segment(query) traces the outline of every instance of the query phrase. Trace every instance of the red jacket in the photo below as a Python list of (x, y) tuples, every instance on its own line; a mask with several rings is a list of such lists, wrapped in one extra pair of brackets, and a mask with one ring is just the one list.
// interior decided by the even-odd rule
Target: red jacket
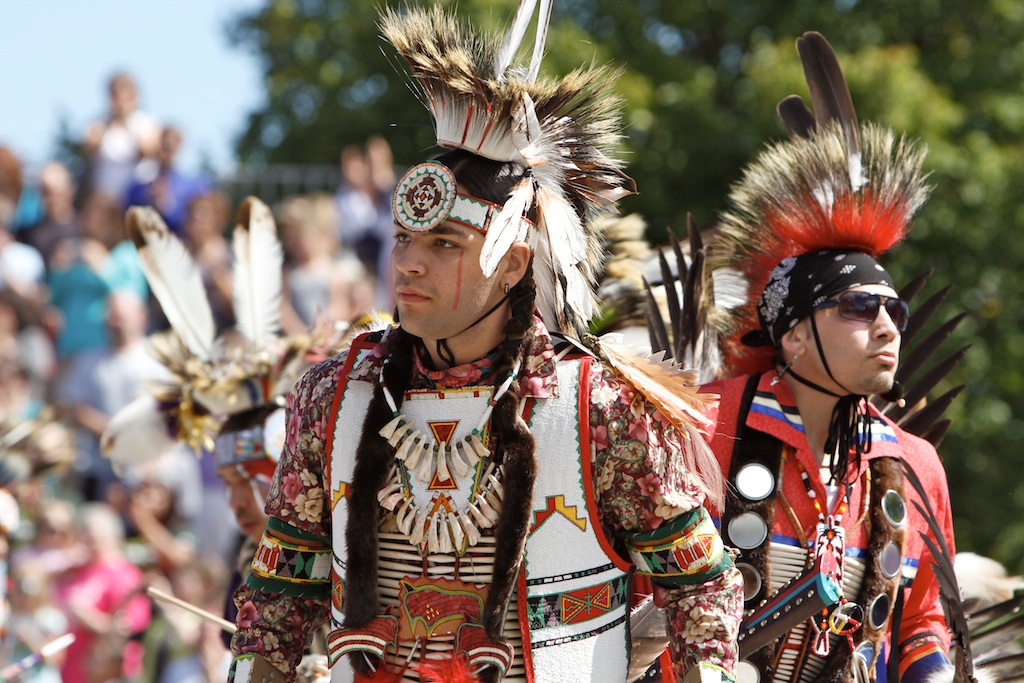
[[(900, 665), (901, 681), (918, 681), (923, 673), (948, 664), (949, 635), (939, 600), (939, 588), (933, 572), (930, 554), (918, 531), (928, 531), (928, 527), (913, 504), (921, 499), (907, 484), (908, 530), (904, 552), (904, 574), (916, 574), (906, 595), (899, 635), (903, 648)], [(943, 467), (934, 448), (927, 442), (904, 431), (883, 416), (887, 428), (876, 429), (871, 450), (862, 463), (857, 482), (851, 490), (849, 511), (842, 522), (847, 534), (847, 556), (866, 557), (867, 534), (865, 525), (863, 476), (870, 459), (887, 456), (903, 458), (921, 479), (931, 505), (940, 522), (945, 542), (953, 553), (954, 547), (948, 487)], [(792, 448), (808, 473), (819, 501), (827, 500), (821, 479), (812, 475), (820, 468), (809, 447), (794, 400), (785, 382), (770, 384), (776, 373), (770, 372), (762, 376), (746, 422), (749, 427), (773, 436)], [(772, 541), (797, 545), (802, 539), (814, 538), (817, 512), (807, 492), (794, 457), (783, 460), (781, 478), (781, 495), (776, 497)], [(721, 395), (720, 406), (709, 415), (717, 422), (710, 443), (724, 473), (729, 474), (737, 430), (740, 405), (748, 377), (743, 376), (708, 384), (704, 389)], [(798, 533), (783, 506), (784, 498), (802, 528)], [(722, 512), (712, 509), (712, 514), (720, 520)], [(879, 415), (872, 406), (872, 415)]]

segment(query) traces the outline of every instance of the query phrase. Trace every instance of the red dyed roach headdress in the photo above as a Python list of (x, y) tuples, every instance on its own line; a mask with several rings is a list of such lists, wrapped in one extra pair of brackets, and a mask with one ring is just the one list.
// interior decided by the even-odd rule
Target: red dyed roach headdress
[(799, 96), (793, 95), (782, 101), (777, 108), (792, 138), (769, 147), (749, 166), (730, 194), (732, 209), (721, 218), (720, 240), (708, 261), (712, 270), (724, 267), (741, 273), (748, 283), (746, 302), (725, 316), (723, 333), (726, 374), (763, 372), (773, 366), (782, 333), (810, 314), (815, 304), (857, 284), (892, 283), (874, 259), (900, 241), (908, 232), (910, 219), (929, 194), (921, 168), (924, 154), (922, 147), (874, 124), (859, 125), (850, 94), (832, 48), (820, 34), (811, 32), (796, 40), (815, 111), (813, 116)]

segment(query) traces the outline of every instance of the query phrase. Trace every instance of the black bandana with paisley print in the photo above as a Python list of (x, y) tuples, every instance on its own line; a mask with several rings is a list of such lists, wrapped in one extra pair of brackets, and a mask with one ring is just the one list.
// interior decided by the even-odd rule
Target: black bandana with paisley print
[(782, 336), (802, 319), (810, 315), (817, 304), (848, 289), (862, 285), (877, 284), (893, 287), (892, 278), (873, 257), (861, 251), (837, 249), (821, 249), (798, 256), (786, 258), (775, 267), (757, 305), (761, 329), (747, 333), (741, 341), (748, 346), (780, 346)]

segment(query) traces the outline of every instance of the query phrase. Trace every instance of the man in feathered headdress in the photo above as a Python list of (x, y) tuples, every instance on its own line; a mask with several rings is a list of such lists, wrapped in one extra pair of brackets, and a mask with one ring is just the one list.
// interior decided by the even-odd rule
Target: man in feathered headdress
[(270, 518), (247, 587), (235, 594), (239, 612), (231, 680), (249, 681), (273, 674), (289, 679), (313, 630), (330, 618), (329, 652), (336, 680), (411, 681), (623, 681), (645, 670), (630, 660), (630, 603), (646, 579), (660, 586), (659, 598), (669, 612), (672, 668), (680, 680), (731, 681), (740, 608), (739, 578), (702, 503), (722, 498), (718, 470), (702, 436), (706, 397), (695, 392), (691, 377), (609, 348), (584, 334), (593, 306), (592, 275), (601, 244), (588, 223), (632, 187), (607, 149), (618, 137), (617, 105), (605, 69), (580, 70), (556, 82), (536, 79), (550, 4), (543, 2), (533, 60), (528, 69), (509, 68), (537, 3), (524, 2), (504, 42), (478, 37), (441, 9), (384, 13), (381, 30), (405, 61), (435, 121), (438, 143), (450, 151), (408, 170), (394, 193), (395, 241), (391, 261), (400, 327), (356, 340), (349, 351), (319, 365), (304, 376), (288, 400), (286, 445), (267, 501)]
[[(731, 485), (720, 523), (725, 542), (741, 550), (737, 565), (744, 574), (746, 607), (756, 615), (746, 618), (740, 640), (739, 680), (784, 681), (917, 680), (948, 665), (949, 634), (938, 599), (939, 584), (926, 543), (953, 545), (949, 497), (943, 468), (932, 445), (895, 425), (868, 401), (879, 396), (892, 403), (901, 399), (896, 373), (909, 308), (876, 258), (907, 234), (910, 218), (926, 198), (921, 149), (876, 126), (859, 125), (834, 52), (821, 35), (809, 32), (797, 42), (811, 91), (814, 116), (797, 96), (785, 99), (778, 109), (793, 138), (763, 151), (734, 188), (709, 267), (742, 272), (749, 289), (746, 303), (732, 310), (722, 331), (727, 379), (704, 387), (722, 395), (712, 446)], [(914, 503), (930, 502), (935, 526), (930, 528)], [(915, 471), (926, 496), (910, 490)]]

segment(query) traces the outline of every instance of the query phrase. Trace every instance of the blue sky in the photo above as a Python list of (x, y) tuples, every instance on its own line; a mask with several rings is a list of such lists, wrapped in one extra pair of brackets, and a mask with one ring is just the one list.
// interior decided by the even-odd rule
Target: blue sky
[(89, 122), (103, 116), (106, 109), (106, 81), (114, 70), (127, 70), (139, 83), (142, 108), (165, 122), (180, 126), (185, 136), (181, 160), (183, 167), (195, 169), (204, 154), (219, 172), (233, 168), (232, 139), (242, 131), (247, 115), (264, 101), (257, 59), (250, 51), (229, 46), (225, 25), (232, 16), (261, 6), (264, 0), (13, 0), (4, 4), (0, 36), (0, 143), (15, 149), (30, 171), (52, 156), (61, 118), (66, 118), (74, 134), (81, 135)]

